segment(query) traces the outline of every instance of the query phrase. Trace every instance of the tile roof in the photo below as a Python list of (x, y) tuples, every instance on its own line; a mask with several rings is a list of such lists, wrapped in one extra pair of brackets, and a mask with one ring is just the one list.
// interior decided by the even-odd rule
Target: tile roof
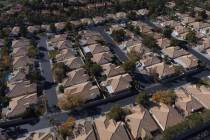
[(66, 59), (64, 62), (64, 64), (68, 66), (71, 70), (79, 68), (83, 66), (84, 64), (84, 63), (81, 57), (74, 57), (72, 58)]
[(115, 93), (125, 90), (129, 89), (131, 87), (130, 83), (132, 80), (131, 76), (130, 75), (126, 73), (126, 74), (116, 76), (108, 78), (107, 79), (107, 80), (102, 82), (101, 85), (106, 87), (109, 93)]
[(107, 77), (111, 77), (116, 76), (122, 74), (126, 73), (125, 72), (124, 69), (120, 66), (116, 66), (115, 64), (109, 63), (107, 64), (101, 65), (104, 72), (103, 72)]
[(132, 107), (131, 110), (132, 113), (129, 115), (127, 115), (125, 119), (127, 124), (130, 129), (132, 135), (134, 139), (144, 139), (144, 137), (141, 133), (142, 129), (146, 130), (147, 133), (151, 133), (149, 135), (153, 132), (159, 129), (158, 128), (158, 127), (150, 115), (148, 111), (149, 110), (147, 110), (142, 106), (134, 106), (136, 107)]
[(101, 52), (103, 53), (94, 54), (92, 58), (91, 59), (92, 61), (100, 65), (108, 63), (112, 61), (112, 58), (113, 56), (111, 52)]
[(56, 59), (59, 63), (59, 61), (63, 61), (67, 59), (75, 57), (75, 51), (71, 48), (67, 49), (65, 49), (61, 50), (59, 54), (56, 55)]
[(72, 86), (69, 87), (64, 89), (64, 97), (66, 93), (67, 94), (71, 94), (71, 95), (80, 97), (83, 101), (85, 101), (93, 99), (100, 95), (100, 94), (99, 90), (97, 86), (92, 85), (92, 83), (88, 81), (88, 82), (83, 83)]
[(177, 46), (172, 46), (167, 48), (166, 48), (162, 50), (165, 54), (174, 59), (175, 58), (182, 56), (187, 55), (190, 53), (185, 50)]
[(75, 70), (74, 70), (68, 73), (67, 72), (67, 77), (63, 80), (62, 85), (65, 87), (67, 87), (82, 83), (87, 82), (89, 79), (89, 77), (85, 69), (84, 68), (80, 68)]
[(160, 103), (160, 105), (159, 106), (155, 106), (150, 109), (150, 111), (155, 120), (161, 128), (163, 130), (164, 130), (169, 127), (173, 126), (179, 123), (183, 120), (183, 118), (173, 107), (165, 105), (165, 104)]
[(109, 51), (109, 48), (105, 46), (103, 46), (99, 44), (90, 44), (92, 45), (88, 45), (84, 47), (83, 46), (83, 50), (85, 53), (89, 53), (90, 51), (91, 54), (95, 54)]

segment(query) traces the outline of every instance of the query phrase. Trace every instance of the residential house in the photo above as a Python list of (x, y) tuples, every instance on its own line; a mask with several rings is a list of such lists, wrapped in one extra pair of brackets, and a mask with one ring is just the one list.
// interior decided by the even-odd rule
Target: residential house
[(162, 61), (159, 57), (155, 56), (151, 55), (153, 56), (149, 55), (148, 56), (144, 56), (143, 59), (140, 60), (140, 64), (141, 63), (143, 67), (148, 67), (162, 62)]
[(81, 26), (82, 24), (80, 20), (72, 20), (74, 21), (70, 21), (71, 25), (74, 25), (72, 26), (76, 28)]
[(72, 70), (82, 67), (84, 64), (84, 63), (81, 57), (74, 57), (67, 59), (63, 61), (66, 66), (67, 66)]
[(133, 139), (137, 140), (140, 139), (144, 139), (146, 137), (152, 138), (154, 133), (158, 131), (159, 128), (158, 127), (155, 122), (150, 115), (149, 111), (147, 110), (142, 106), (135, 106), (130, 109), (131, 110), (131, 114), (127, 115), (125, 119), (126, 123), (128, 126), (131, 133)]
[(116, 66), (115, 64), (109, 63), (107, 64), (101, 65), (101, 66), (103, 70), (103, 74), (107, 76), (107, 77), (111, 77), (123, 74), (125, 73), (124, 69), (120, 66)]
[(31, 83), (28, 81), (23, 81), (25, 82), (21, 82), (13, 84), (8, 84), (9, 91), (7, 95), (8, 97), (13, 98), (18, 97), (24, 95), (28, 95), (34, 93), (38, 92), (37, 91), (37, 85), (33, 83)]
[(20, 27), (16, 26), (12, 28), (11, 34), (16, 36), (19, 35), (20, 31)]
[(160, 79), (176, 74), (174, 73), (176, 72), (174, 66), (172, 65), (168, 65), (163, 62), (159, 63), (146, 67), (146, 72), (150, 75), (152, 74), (153, 76), (153, 74), (158, 76), (159, 80)]
[(184, 88), (188, 94), (189, 94), (201, 103), (205, 108), (210, 109), (210, 101), (209, 103), (210, 97), (210, 90), (204, 86), (200, 86), (200, 88), (195, 85), (188, 85), (184, 87)]
[(59, 49), (59, 50), (72, 48), (72, 43), (68, 40), (62, 40), (64, 41), (59, 41), (55, 47), (55, 48)]
[(131, 50), (131, 49), (138, 46), (138, 47), (142, 47), (143, 46), (142, 41), (140, 38), (133, 37), (133, 39), (131, 36), (131, 38), (122, 42), (121, 43), (119, 46), (122, 50), (127, 50), (129, 53)]
[(161, 104), (154, 106), (149, 110), (155, 120), (160, 127), (163, 131), (166, 129), (175, 125), (182, 122), (183, 121), (183, 117), (172, 107), (164, 104), (163, 103), (159, 103)]
[(86, 101), (97, 98), (100, 94), (100, 92), (97, 86), (93, 85), (92, 84), (90, 81), (88, 81), (86, 82), (72, 86), (68, 87), (64, 89), (64, 96), (68, 95), (66, 94), (71, 94), (72, 96), (76, 96), (80, 98), (81, 100)]
[(84, 53), (87, 55), (90, 54), (92, 55), (100, 53), (109, 51), (109, 48), (105, 46), (103, 46), (99, 44), (91, 44), (93, 45), (88, 45), (82, 48)]
[(31, 45), (29, 40), (25, 38), (21, 38), (17, 40), (13, 40), (12, 43), (12, 48), (17, 48), (25, 46), (30, 46)]
[(159, 39), (157, 39), (157, 43), (160, 48), (163, 49), (164, 49), (170, 46), (171, 45), (171, 41), (167, 38), (163, 38), (163, 37)]
[(198, 65), (198, 59), (194, 56), (190, 54), (191, 55), (186, 55), (179, 57), (173, 60), (183, 66), (185, 69), (189, 69), (196, 68)]
[(104, 40), (100, 37), (102, 36), (89, 36), (91, 37), (87, 36), (89, 37), (83, 37), (83, 35), (79, 42), (81, 46), (91, 45), (93, 44), (97, 44), (100, 42), (98, 41)]
[(93, 57), (91, 59), (92, 61), (100, 65), (102, 65), (108, 63), (112, 61), (112, 58), (113, 56), (111, 52), (103, 52), (101, 53), (93, 54)]
[(87, 82), (89, 80), (89, 76), (84, 68), (80, 68), (69, 72), (68, 74), (67, 72), (67, 77), (63, 80), (62, 84), (65, 88), (71, 86), (82, 83)]
[(34, 64), (34, 59), (30, 58), (27, 56), (21, 56), (13, 58), (14, 59), (13, 62), (13, 70), (16, 70), (21, 68), (25, 68), (30, 64)]
[(19, 69), (21, 70), (13, 71), (13, 74), (12, 72), (11, 76), (8, 81), (9, 84), (14, 84), (20, 82), (26, 81), (27, 79), (26, 80), (26, 75), (28, 72), (27, 71), (29, 70), (25, 69)]
[(136, 13), (138, 14), (136, 15), (143, 16), (147, 16), (149, 14), (149, 10), (145, 9), (139, 9)]
[(27, 55), (28, 54), (28, 50), (29, 46), (21, 46), (23, 47), (14, 48), (12, 52), (12, 56), (14, 57), (18, 57)]
[(97, 16), (93, 18), (93, 22), (96, 24), (100, 24), (105, 22), (105, 19), (103, 17)]
[(152, 27), (151, 27), (143, 22), (139, 21), (132, 21), (132, 23), (131, 24), (139, 28), (139, 31), (143, 33), (147, 33), (152, 31)]
[(80, 19), (80, 20), (83, 25), (92, 25), (93, 24), (93, 20), (89, 18), (84, 18)]
[(106, 16), (106, 20), (109, 20), (107, 21), (112, 20), (116, 20), (116, 18), (115, 14), (107, 14)]
[(6, 116), (4, 117), (10, 118), (17, 117), (27, 111), (27, 108), (31, 106), (32, 105), (33, 105), (37, 104), (38, 100), (37, 95), (36, 93), (32, 93), (34, 94), (25, 95), (13, 98), (11, 100), (9, 103), (9, 106), (5, 109), (3, 113)]
[(177, 97), (176, 100), (175, 105), (182, 113), (183, 111), (184, 116), (187, 116), (194, 112), (195, 112), (202, 109), (203, 107), (196, 99), (187, 93), (186, 92), (184, 89), (180, 88), (176, 90), (175, 93)]
[(33, 33), (38, 33), (36, 32), (40, 31), (41, 27), (40, 29), (40, 26), (36, 25), (38, 26), (28, 26), (27, 28), (28, 32)]
[(111, 119), (110, 121), (106, 116), (102, 116), (100, 117), (95, 119), (94, 124), (97, 131), (97, 133), (99, 137), (98, 139), (103, 140), (131, 140), (131, 139), (126, 128), (124, 123), (122, 122), (116, 122), (113, 120)]
[(206, 29), (210, 29), (210, 25), (208, 23), (200, 22), (192, 22), (194, 23), (190, 23), (189, 26), (190, 27), (196, 31), (198, 31), (204, 34), (206, 34)]
[(55, 23), (55, 26), (57, 31), (61, 31), (65, 29), (66, 23), (67, 22), (58, 22), (60, 23)]
[(60, 53), (56, 55), (56, 59), (58, 62), (65, 61), (67, 59), (75, 57), (75, 51), (71, 48), (67, 49), (61, 49), (63, 50), (59, 51)]
[(195, 22), (196, 19), (193, 17), (187, 16), (183, 18), (181, 22), (183, 24), (181, 25), (187, 26), (192, 23)]
[(170, 20), (166, 21), (165, 20), (161, 23), (159, 24), (163, 27), (168, 26), (173, 27), (180, 26), (180, 23), (174, 20)]
[(132, 79), (130, 75), (126, 73), (126, 74), (119, 75), (112, 77), (107, 78), (106, 81), (101, 82), (101, 84), (104, 88), (105, 87), (108, 92), (108, 93), (113, 94), (118, 94), (120, 92), (127, 90), (129, 90), (131, 86), (131, 83)]
[(187, 55), (190, 53), (188, 52), (187, 51), (183, 49), (178, 46), (172, 46), (164, 49), (162, 49), (162, 52), (168, 56), (173, 59), (183, 56)]
[(118, 20), (122, 20), (127, 18), (127, 14), (124, 12), (119, 12), (115, 14), (115, 15), (117, 19)]
[[(175, 27), (172, 33), (172, 36), (179, 38), (179, 39), (185, 39), (184, 35), (186, 35), (189, 32), (189, 29), (181, 25), (175, 26)], [(184, 34), (184, 35), (183, 35)]]

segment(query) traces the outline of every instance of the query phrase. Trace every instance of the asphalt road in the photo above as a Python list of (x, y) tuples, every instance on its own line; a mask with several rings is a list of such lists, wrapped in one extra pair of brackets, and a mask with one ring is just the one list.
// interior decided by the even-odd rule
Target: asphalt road
[(94, 26), (96, 27), (91, 27), (91, 31), (92, 30), (99, 32), (106, 42), (111, 45), (111, 49), (113, 50), (120, 61), (122, 62), (126, 61), (128, 57), (127, 56), (117, 45), (112, 39), (108, 33), (106, 33), (105, 28), (102, 26)]
[[(48, 83), (49, 87), (48, 88), (46, 84), (45, 87), (47, 87), (44, 91), (44, 93), (46, 96), (48, 100), (48, 107), (51, 108), (52, 108), (57, 105), (57, 96), (55, 86), (49, 84), (55, 83), (54, 82), (52, 75), (50, 60), (48, 55), (48, 51), (42, 51), (42, 52), (44, 56), (41, 60), (40, 58), (41, 70), (42, 74), (45, 79), (46, 83)], [(38, 45), (39, 47), (43, 47), (47, 49), (47, 37), (41, 37), (41, 38)]]

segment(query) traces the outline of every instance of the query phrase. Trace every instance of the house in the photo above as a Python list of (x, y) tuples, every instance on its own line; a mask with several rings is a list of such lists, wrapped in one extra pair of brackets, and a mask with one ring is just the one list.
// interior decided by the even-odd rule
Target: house
[(188, 85), (184, 87), (184, 88), (188, 94), (189, 94), (202, 104), (205, 108), (210, 109), (210, 101), (209, 103), (210, 97), (210, 93), (209, 89), (203, 86), (200, 87), (200, 88), (195, 85)]
[(110, 20), (115, 20), (116, 18), (115, 14), (107, 14), (105, 18), (107, 18), (105, 19), (109, 21)]
[(49, 129), (41, 129), (43, 130), (34, 131), (30, 133), (29, 132), (26, 136), (16, 139), (19, 140), (54, 140), (56, 139), (55, 132), (54, 134), (53, 130)]
[(33, 33), (38, 33), (36, 32), (40, 31), (41, 27), (40, 29), (40, 26), (28, 26), (27, 28), (28, 32)]
[(28, 54), (28, 50), (29, 46), (21, 46), (23, 47), (14, 48), (12, 52), (12, 56), (15, 57), (24, 56)]
[(88, 45), (82, 48), (84, 53), (87, 54), (91, 54), (92, 55), (100, 53), (109, 51), (109, 48), (105, 46), (103, 46), (99, 44), (91, 44), (93, 45)]
[(17, 40), (13, 40), (12, 43), (12, 48), (17, 48), (25, 46), (30, 46), (30, 41), (28, 39), (24, 38), (21, 38)]
[(74, 25), (72, 26), (76, 28), (81, 26), (82, 24), (80, 20), (73, 20), (69, 22), (71, 23), (69, 24)]
[(38, 92), (37, 91), (37, 85), (33, 83), (32, 84), (28, 81), (23, 81), (25, 82), (21, 82), (14, 84), (8, 84), (9, 90), (8, 94), (7, 95), (8, 97), (13, 98), (18, 97), (24, 95), (28, 95), (34, 93)]
[(143, 138), (148, 137), (152, 138), (153, 134), (158, 131), (158, 127), (155, 122), (150, 115), (148, 110), (147, 110), (142, 106), (135, 106), (130, 109), (131, 110), (131, 114), (127, 115), (125, 119), (126, 122), (130, 130), (132, 136), (134, 140), (141, 139), (145, 139)]
[(105, 22), (105, 19), (103, 17), (97, 16), (93, 18), (93, 22), (96, 24), (100, 24)]
[(75, 138), (73, 139), (76, 140), (97, 140), (97, 136), (98, 137), (96, 133), (96, 131), (93, 125), (93, 122), (91, 121), (85, 121), (87, 120), (84, 121), (79, 123), (74, 126), (73, 133)]
[(139, 31), (143, 33), (147, 33), (152, 31), (152, 27), (151, 27), (143, 22), (139, 21), (132, 21), (132, 23), (131, 24), (139, 28)]
[(121, 43), (119, 46), (122, 50), (126, 50), (126, 48), (128, 52), (130, 52), (132, 48), (137, 47), (135, 46), (143, 47), (142, 40), (138, 38), (134, 37), (133, 39), (131, 36), (131, 38), (122, 42)]
[(84, 64), (84, 63), (81, 57), (73, 57), (68, 59), (67, 59), (63, 61), (65, 65), (69, 67), (71, 70), (79, 68), (83, 66)]
[(209, 27), (210, 27), (210, 25), (208, 23), (200, 22), (192, 22), (194, 23), (190, 23), (189, 26), (190, 27), (195, 30), (198, 31), (202, 32), (202, 29)]
[(27, 72), (28, 73), (26, 69), (19, 69), (21, 70), (13, 71), (13, 74), (12, 72), (11, 77), (8, 81), (9, 84), (14, 84), (20, 82), (26, 81), (27, 80), (26, 77)]
[(56, 55), (56, 60), (59, 62), (63, 61), (67, 59), (75, 57), (75, 51), (71, 48), (67, 49), (62, 49), (59, 54)]
[(139, 9), (136, 13), (138, 14), (136, 15), (143, 16), (147, 16), (149, 14), (149, 10), (145, 9)]
[(103, 140), (131, 140), (131, 139), (126, 128), (124, 123), (122, 122), (116, 122), (113, 120), (112, 119), (110, 120), (105, 116), (101, 116), (99, 117), (94, 120), (94, 124), (97, 131), (96, 131), (99, 137), (98, 139)]
[(20, 31), (20, 27), (16, 26), (12, 28), (11, 34), (16, 35), (16, 36), (19, 35)]
[(57, 31), (61, 31), (65, 29), (66, 23), (67, 22), (57, 22), (59, 23), (55, 23), (55, 26)]
[(172, 46), (164, 49), (162, 49), (162, 52), (168, 56), (173, 59), (183, 56), (187, 55), (190, 53), (188, 52), (187, 51), (183, 49), (178, 46)]
[(161, 37), (163, 36), (159, 33), (151, 31), (151, 32), (144, 33), (149, 36), (150, 36), (156, 40), (163, 38)]
[(167, 20), (169, 21), (164, 21), (159, 24), (163, 27), (168, 26), (173, 27), (180, 26), (180, 23), (176, 22), (178, 21), (173, 20)]
[(155, 56), (149, 56), (151, 55), (147, 56), (144, 56), (143, 59), (140, 60), (140, 64), (141, 63), (143, 67), (148, 67), (162, 62), (162, 61), (159, 57)]
[(13, 58), (14, 59), (13, 62), (13, 69), (16, 70), (22, 68), (26, 68), (29, 64), (33, 64), (34, 63), (34, 59), (32, 59), (27, 56), (21, 56)]
[(163, 103), (159, 103), (161, 104), (154, 106), (149, 110), (155, 120), (160, 127), (163, 131), (166, 129), (175, 125), (182, 122), (183, 121), (183, 117), (172, 107), (164, 104)]
[(210, 39), (206, 37), (204, 37), (201, 39), (201, 43), (198, 45), (197, 45), (199, 49), (204, 50), (209, 49), (210, 47)]
[(187, 116), (194, 112), (195, 112), (202, 109), (203, 107), (195, 98), (188, 94), (187, 94), (185, 90), (180, 88), (181, 89), (177, 89), (175, 92), (176, 96), (177, 96), (176, 100), (175, 105), (179, 110), (183, 112), (184, 116)]
[(196, 68), (198, 65), (198, 59), (194, 56), (190, 54), (191, 55), (186, 55), (179, 57), (173, 60), (183, 66), (185, 69), (189, 69)]
[(187, 26), (191, 23), (195, 22), (196, 19), (192, 17), (188, 16), (185, 16), (187, 17), (184, 17), (182, 21), (181, 20), (182, 25)]
[(65, 34), (57, 34), (59, 35), (55, 35), (53, 38), (49, 39), (48, 44), (51, 45), (56, 44), (60, 41), (64, 41), (67, 40), (67, 36), (69, 35)]
[(126, 74), (119, 75), (112, 77), (107, 78), (106, 81), (101, 82), (101, 85), (106, 88), (107, 91), (111, 94), (116, 94), (122, 91), (129, 90), (129, 89), (131, 86), (131, 84), (130, 84), (132, 80), (131, 76), (130, 75), (126, 73)]
[(8, 118), (19, 117), (17, 116), (24, 114), (22, 113), (26, 112), (26, 109), (32, 105), (33, 105), (37, 104), (38, 100), (37, 94), (36, 93), (32, 93), (34, 94), (25, 95), (17, 97), (11, 99), (11, 101), (10, 101), (8, 106), (7, 109), (4, 110), (3, 114)]
[(181, 34), (185, 34), (189, 32), (189, 29), (181, 25), (178, 25), (177, 27), (176, 25), (172, 33), (172, 36), (182, 39), (186, 39), (181, 37), (184, 36)]
[(103, 52), (101, 53), (93, 54), (93, 57), (91, 59), (92, 61), (100, 65), (102, 65), (108, 63), (112, 61), (112, 58), (113, 56), (111, 52)]
[(104, 40), (100, 37), (102, 36), (95, 35), (97, 36), (92, 36), (88, 37), (90, 36), (86, 37), (82, 36), (82, 37), (79, 42), (81, 46), (91, 45), (94, 44), (98, 44), (98, 41)]
[(100, 95), (100, 92), (97, 86), (93, 85), (92, 84), (90, 81), (88, 81), (86, 82), (72, 86), (68, 87), (64, 89), (64, 96), (68, 94), (71, 94), (72, 96), (76, 96), (80, 98), (83, 101), (87, 101), (93, 99), (94, 99)]
[(171, 45), (171, 41), (167, 38), (161, 37), (163, 38), (157, 39), (157, 43), (160, 48), (163, 49), (169, 47)]
[(125, 73), (124, 69), (120, 66), (116, 66), (115, 64), (109, 63), (107, 64), (101, 65), (101, 66), (103, 70), (103, 75), (104, 73), (107, 77), (111, 77), (123, 74)]
[(49, 32), (50, 30), (50, 25), (43, 25), (45, 24), (41, 25), (41, 30)]
[(72, 43), (68, 40), (62, 40), (64, 41), (59, 41), (56, 46), (57, 50), (58, 48), (59, 50), (72, 48)]
[(80, 19), (80, 20), (83, 25), (92, 25), (93, 24), (93, 20), (89, 18), (84, 18)]
[(115, 15), (118, 21), (119, 20), (126, 19), (127, 18), (127, 14), (124, 12), (119, 12), (115, 14)]
[(87, 82), (89, 80), (89, 76), (84, 68), (81, 68), (74, 70), (68, 73), (67, 72), (67, 77), (63, 80), (62, 84), (65, 88), (71, 86), (82, 83)]
[(163, 62), (160, 63), (159, 63), (146, 67), (147, 74), (148, 72), (150, 75), (153, 74), (157, 74), (160, 79), (163, 78), (170, 76), (174, 74), (175, 74), (175, 69), (173, 65), (168, 65)]

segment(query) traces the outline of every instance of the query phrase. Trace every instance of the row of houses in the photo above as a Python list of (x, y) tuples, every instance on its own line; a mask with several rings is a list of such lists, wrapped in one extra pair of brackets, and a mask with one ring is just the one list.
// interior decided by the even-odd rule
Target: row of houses
[[(199, 87), (189, 84), (182, 87), (175, 89), (175, 93), (177, 97), (176, 101), (174, 106), (171, 106), (161, 103), (154, 105), (148, 109), (147, 109), (140, 105), (132, 105), (125, 107), (130, 110), (128, 115), (126, 115), (124, 123), (121, 121), (117, 122), (114, 120), (107, 117), (109, 116), (103, 115), (95, 118), (76, 122), (71, 136), (66, 139), (83, 140), (116, 140), (121, 139), (126, 140), (141, 139), (148, 138), (159, 139), (161, 138), (160, 133), (168, 128), (180, 123), (185, 119), (183, 118), (190, 115), (194, 112), (200, 111), (204, 108), (209, 109), (210, 105), (208, 102), (210, 95), (210, 89), (203, 86)], [(48, 133), (51, 131), (45, 131), (46, 134), (38, 135), (41, 132), (37, 132), (32, 135), (27, 136), (20, 140), (24, 140), (30, 136), (33, 140), (37, 136), (39, 136), (40, 140), (44, 140), (42, 138), (48, 134), (48, 139), (51, 139), (56, 136), (52, 134), (54, 132)]]
[(12, 62), (13, 72), (9, 75), (7, 83), (8, 89), (8, 93), (5, 95), (12, 99), (11, 100), (8, 107), (3, 110), (3, 116), (7, 118), (12, 118), (17, 116), (23, 114), (29, 106), (35, 104), (38, 102), (37, 91), (37, 85), (36, 83), (32, 83), (27, 79), (27, 75), (29, 72), (29, 67), (34, 65), (35, 61), (33, 58), (28, 58), (30, 57), (26, 54), (28, 53), (28, 49), (31, 45), (31, 41), (25, 38), (19, 38), (21, 39), (13, 40), (12, 43), (11, 47), (13, 51), (11, 52)]

